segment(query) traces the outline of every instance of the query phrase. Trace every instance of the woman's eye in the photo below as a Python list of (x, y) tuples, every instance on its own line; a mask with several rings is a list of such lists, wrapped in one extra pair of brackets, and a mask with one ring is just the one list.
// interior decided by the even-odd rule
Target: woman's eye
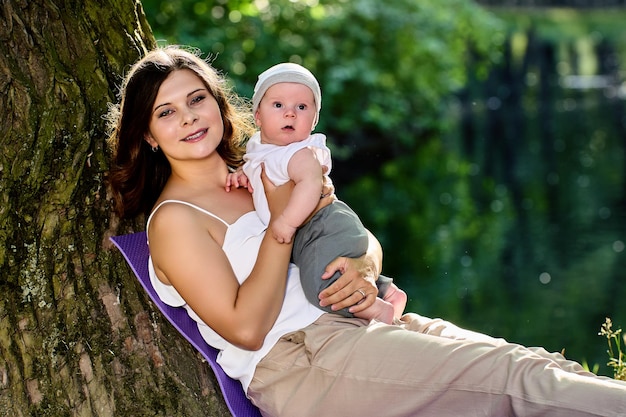
[(202, 101), (206, 98), (205, 97), (204, 95), (199, 95), (192, 98), (191, 103), (194, 104)]
[(158, 118), (166, 117), (167, 116), (172, 113), (172, 111), (168, 109), (166, 110), (164, 110), (159, 113), (158, 114)]

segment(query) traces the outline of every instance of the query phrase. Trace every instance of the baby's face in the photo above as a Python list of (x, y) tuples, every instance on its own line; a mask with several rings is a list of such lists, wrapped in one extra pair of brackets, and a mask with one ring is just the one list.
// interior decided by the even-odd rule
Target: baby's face
[(313, 93), (309, 87), (298, 83), (284, 82), (275, 84), (268, 89), (260, 102), (255, 118), (256, 122), (260, 129), (262, 143), (266, 143), (278, 145), (286, 145), (306, 139), (313, 129), (317, 114), (316, 106)]

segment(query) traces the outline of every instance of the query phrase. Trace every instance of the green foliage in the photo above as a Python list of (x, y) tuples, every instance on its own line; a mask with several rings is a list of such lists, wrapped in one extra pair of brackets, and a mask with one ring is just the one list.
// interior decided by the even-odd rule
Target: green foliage
[[(541, 38), (550, 40), (558, 43), (570, 41), (580, 42), (586, 39), (596, 41), (603, 36), (613, 39), (616, 45), (620, 46), (624, 52), (626, 37), (626, 33), (623, 29), (624, 17), (624, 9), (601, 8), (582, 11), (574, 9), (559, 8), (547, 9), (526, 9), (523, 14), (516, 10), (505, 8), (501, 9), (494, 9), (494, 13), (505, 21), (510, 31), (515, 32), (524, 32), (532, 27)], [(621, 59), (626, 59), (622, 52)]]
[(498, 59), (499, 44), (504, 40), (497, 20), (469, 0), (426, 1), (402, 0), (383, 2), (376, 0), (330, 1), (305, 1), (278, 0), (269, 2), (249, 1), (212, 1), (196, 2), (144, 0), (144, 7), (157, 35), (171, 43), (191, 44), (216, 57), (214, 64), (228, 73), (243, 96), (251, 97), (257, 74), (279, 61), (293, 61), (305, 65), (315, 73), (321, 83), (323, 94), (322, 116), (318, 129), (328, 134), (338, 158), (350, 156), (356, 147), (379, 149), (398, 155), (416, 147), (425, 131), (439, 130), (446, 125), (440, 116), (442, 99), (465, 83), (468, 47), (477, 55), (490, 59)]
[(439, 312), (448, 316), (461, 316), (467, 313), (468, 304), (476, 303), (489, 314), (489, 300), (502, 290), (492, 276), (484, 275), (481, 271), (496, 269), (502, 242), (501, 237), (513, 220), (506, 193), (497, 189), (488, 180), (480, 184), (493, 199), (485, 208), (474, 204), (470, 185), (476, 178), (471, 165), (460, 159), (440, 141), (431, 141), (410, 156), (399, 158), (383, 166), (380, 177), (364, 176), (339, 196), (355, 208), (368, 228), (374, 231), (385, 249), (385, 272), (396, 279), (413, 297), (409, 305), (409, 310)]

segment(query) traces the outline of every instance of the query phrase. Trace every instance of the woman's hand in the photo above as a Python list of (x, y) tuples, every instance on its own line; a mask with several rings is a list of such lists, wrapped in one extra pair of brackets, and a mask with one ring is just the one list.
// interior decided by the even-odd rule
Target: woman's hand
[(323, 279), (328, 279), (337, 271), (342, 274), (334, 283), (320, 293), (319, 297), (321, 306), (326, 306), (330, 305), (333, 310), (339, 310), (348, 306), (351, 313), (357, 313), (367, 308), (373, 304), (378, 294), (378, 290), (375, 282), (378, 275), (376, 271), (373, 263), (367, 254), (359, 258), (354, 259), (350, 258), (342, 257), (337, 258), (327, 266), (325, 272), (322, 276)]
[(327, 279), (331, 277), (338, 271), (342, 274), (338, 280), (319, 293), (321, 307), (330, 305), (334, 311), (349, 307), (350, 312), (357, 313), (366, 309), (374, 303), (378, 294), (378, 289), (375, 282), (382, 271), (382, 246), (371, 232), (367, 231), (368, 237), (368, 246), (366, 254), (358, 258), (353, 259), (340, 256), (328, 265), (322, 278)]

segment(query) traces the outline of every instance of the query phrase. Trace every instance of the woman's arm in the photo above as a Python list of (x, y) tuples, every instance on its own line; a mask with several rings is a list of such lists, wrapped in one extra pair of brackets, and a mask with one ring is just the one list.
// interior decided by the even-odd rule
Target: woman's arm
[[(350, 312), (357, 313), (369, 307), (375, 302), (378, 292), (375, 282), (382, 271), (382, 248), (375, 236), (368, 231), (369, 243), (366, 254), (359, 258), (355, 259), (340, 257), (329, 264), (322, 278), (325, 279), (329, 278), (337, 271), (342, 273), (341, 277), (327, 288), (320, 292), (320, 305), (325, 306), (331, 305), (333, 310), (339, 310), (348, 306)], [(358, 290), (365, 292), (365, 297), (361, 294)]]
[[(173, 285), (194, 312), (209, 326), (226, 340), (244, 349), (255, 350), (261, 347), (265, 337), (273, 325), (282, 307), (292, 246), (279, 243), (268, 234), (263, 238), (254, 268), (246, 280), (240, 285), (237, 280), (230, 263), (219, 243), (207, 231), (206, 222), (208, 217), (197, 211), (182, 205), (168, 204), (160, 208), (151, 221), (149, 233), (151, 254), (159, 277), (165, 282)], [(272, 209), (272, 219), (284, 206), (294, 184), (288, 184), (268, 191), (268, 200)]]

